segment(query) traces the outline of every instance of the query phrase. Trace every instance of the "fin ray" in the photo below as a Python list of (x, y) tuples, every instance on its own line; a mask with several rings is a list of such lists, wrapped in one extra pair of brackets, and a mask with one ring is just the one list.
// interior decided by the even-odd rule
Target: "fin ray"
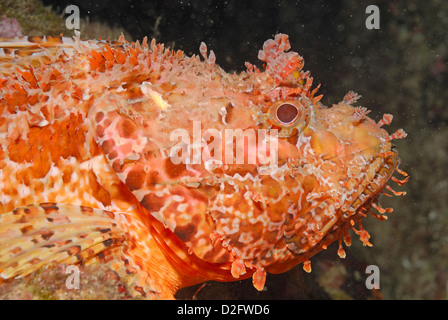
[(96, 256), (102, 252), (121, 245), (125, 239), (125, 235), (117, 226), (113, 218), (113, 213), (104, 210), (87, 207), (64, 204), (41, 204), (19, 208), (0, 215), (0, 276), (4, 278), (19, 277), (25, 276), (37, 270), (43, 265), (53, 262), (66, 262), (80, 263)]

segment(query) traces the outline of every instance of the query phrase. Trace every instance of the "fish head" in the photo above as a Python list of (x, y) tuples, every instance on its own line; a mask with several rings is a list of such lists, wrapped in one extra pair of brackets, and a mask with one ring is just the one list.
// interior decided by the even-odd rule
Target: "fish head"
[[(184, 58), (171, 53), (160, 53), (151, 64), (152, 71), (145, 77), (140, 72), (135, 78), (144, 80), (121, 84), (97, 99), (89, 114), (98, 142), (119, 178), (151, 216), (162, 222), (170, 232), (184, 243), (183, 252), (170, 251), (174, 260), (192, 261), (198, 259), (208, 265), (202, 278), (225, 281), (239, 279), (253, 275), (255, 287), (262, 289), (266, 272), (283, 272), (311, 257), (335, 241), (342, 239), (349, 243), (348, 231), (352, 227), (366, 245), (370, 245), (368, 233), (361, 226), (354, 228), (376, 202), (399, 163), (396, 148), (391, 144), (392, 137), (380, 126), (391, 120), (388, 116), (378, 123), (368, 117), (366, 108), (351, 106), (359, 96), (350, 92), (342, 102), (329, 108), (320, 103), (321, 96), (315, 96), (317, 89), (311, 89), (313, 79), (303, 69), (303, 58), (291, 51), (287, 36), (280, 34), (265, 43), (258, 57), (265, 62), (264, 71), (246, 62), (247, 72), (228, 74), (216, 65), (214, 54), (207, 55), (207, 48), (201, 45), (202, 62), (198, 57)], [(152, 57), (159, 48), (152, 45)], [(405, 136), (402, 131), (393, 138)]]

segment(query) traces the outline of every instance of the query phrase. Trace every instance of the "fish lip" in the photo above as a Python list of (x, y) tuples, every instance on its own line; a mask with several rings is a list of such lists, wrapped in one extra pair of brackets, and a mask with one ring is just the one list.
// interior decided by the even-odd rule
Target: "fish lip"
[[(375, 174), (372, 179), (369, 180), (359, 195), (346, 210), (342, 210), (344, 216), (349, 217), (353, 215), (358, 214), (362, 211), (367, 212), (372, 207), (372, 203), (376, 203), (380, 195), (384, 193), (382, 192), (398, 166), (399, 166), (400, 160), (398, 156), (397, 148), (393, 145), (391, 145), (390, 151), (387, 156), (383, 157), (383, 161), (377, 167), (375, 170)], [(356, 203), (359, 198), (360, 202)]]

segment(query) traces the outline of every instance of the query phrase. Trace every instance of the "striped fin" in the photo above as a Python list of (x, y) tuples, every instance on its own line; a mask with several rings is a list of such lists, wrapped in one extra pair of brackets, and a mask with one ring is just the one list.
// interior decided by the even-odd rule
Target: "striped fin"
[(108, 256), (124, 243), (126, 237), (114, 221), (114, 213), (89, 207), (64, 204), (48, 203), (42, 203), (38, 205), (31, 205), (15, 209), (9, 212), (0, 215), (0, 277), (5, 279), (25, 276), (50, 263), (82, 264), (87, 263), (94, 258)]
[(122, 46), (124, 43), (124, 38), (120, 38), (119, 41), (91, 40), (81, 40), (77, 37), (72, 38), (68, 37), (36, 36), (24, 36), (26, 37), (4, 38), (0, 38), (0, 72), (2, 71), (1, 68), (10, 67), (14, 65), (17, 67), (26, 63), (34, 64), (40, 60), (51, 59), (51, 57), (57, 57), (64, 53), (69, 57), (73, 55), (76, 50), (82, 47), (84, 51), (89, 49), (96, 50), (103, 48), (108, 45), (111, 46)]
[(58, 52), (64, 52), (69, 55), (73, 55), (73, 47), (74, 41), (72, 38), (60, 37), (46, 37), (36, 36), (33, 37), (0, 38), (0, 63), (8, 66), (13, 65), (20, 65), (27, 62), (31, 63), (40, 59), (44, 59), (44, 57), (56, 56)]

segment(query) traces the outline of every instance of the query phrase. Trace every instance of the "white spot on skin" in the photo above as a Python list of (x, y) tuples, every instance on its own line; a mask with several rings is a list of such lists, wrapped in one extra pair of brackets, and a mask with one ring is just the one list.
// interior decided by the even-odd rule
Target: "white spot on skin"
[(39, 127), (43, 127), (48, 125), (50, 123), (45, 119), (44, 119), (40, 121), (38, 125)]
[(154, 101), (159, 108), (163, 110), (169, 108), (170, 104), (165, 101), (160, 93), (151, 89), (151, 84), (147, 82), (143, 82), (141, 86), (141, 89), (143, 93)]
[(179, 212), (183, 212), (188, 208), (188, 204), (186, 203), (182, 203), (178, 205), (176, 209)]
[(184, 197), (178, 195), (174, 195), (169, 199), (173, 199), (171, 200), (178, 202), (182, 202), (184, 201)]
[(226, 114), (227, 116), (227, 111), (225, 107), (222, 107), (219, 112), (219, 113), (221, 116), (221, 122), (226, 125), (227, 125), (227, 122), (225, 120)]
[(4, 204), (8, 204), (11, 200), (11, 196), (3, 194), (4, 193), (0, 193), (0, 202)]
[(73, 171), (70, 178), (71, 180), (71, 181), (75, 182), (78, 181), (79, 177), (77, 172), (75, 171)]
[(30, 196), (31, 191), (29, 187), (23, 184), (21, 184), (17, 186), (17, 191), (20, 198), (26, 198), (29, 194)]

